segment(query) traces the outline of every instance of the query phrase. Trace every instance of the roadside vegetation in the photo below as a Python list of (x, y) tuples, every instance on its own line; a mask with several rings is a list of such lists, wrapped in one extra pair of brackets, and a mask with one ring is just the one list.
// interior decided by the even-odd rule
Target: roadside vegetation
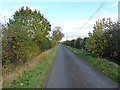
[[(71, 46), (67, 48), (71, 49), (70, 50), (77, 54), (81, 57), (87, 61), (97, 69), (101, 71), (110, 78), (116, 82), (120, 84), (119, 72), (120, 58), (120, 47), (119, 49), (120, 43), (120, 27), (118, 23), (114, 22), (112, 22), (110, 18), (105, 19), (104, 17), (102, 20), (98, 20), (94, 25), (93, 30), (93, 32), (89, 32), (89, 37), (81, 38), (80, 37), (75, 40), (76, 39), (70, 40), (66, 40), (68, 41), (63, 42), (64, 45)], [(72, 49), (75, 48), (77, 49)], [(71, 47), (73, 48), (70, 48)], [(77, 50), (78, 49), (80, 50)]]
[[(21, 75), (22, 75), (23, 71), (25, 74), (26, 70), (27, 70), (33, 66), (34, 68), (35, 66), (33, 65), (37, 65), (38, 61), (39, 61), (38, 58), (35, 59), (33, 58), (37, 57), (41, 56), (45, 51), (47, 52), (58, 45), (59, 40), (61, 40), (63, 37), (64, 36), (62, 32), (56, 28), (57, 29), (53, 30), (52, 32), (50, 22), (45, 18), (43, 14), (40, 13), (40, 11), (29, 9), (31, 8), (27, 6), (27, 7), (22, 6), (21, 8), (14, 13), (7, 23), (2, 24), (2, 35), (1, 33), (2, 41), (2, 73), (3, 81), (2, 83), (3, 87), (10, 84), (10, 83)], [(45, 54), (43, 55), (45, 55), (43, 59), (45, 62), (46, 63), (51, 63), (48, 61), (52, 59), (53, 59), (54, 55), (52, 53), (52, 52), (57, 52), (52, 50), (51, 54), (49, 53)], [(60, 33), (57, 35), (59, 39), (56, 39), (51, 33), (54, 33), (55, 30)], [(52, 57), (48, 60), (44, 59), (47, 57), (47, 54), (49, 54), (53, 56), (48, 56), (50, 57)], [(49, 65), (45, 67), (49, 69)], [(48, 72), (44, 70), (43, 70), (43, 72)], [(43, 74), (41, 75), (45, 75), (47, 74)], [(54, 36), (56, 34), (55, 32)], [(42, 68), (44, 66), (43, 64)], [(33, 60), (34, 59), (34, 62)], [(40, 67), (41, 69), (41, 66)]]
[(79, 58), (81, 58), (91, 65), (92, 66), (101, 72), (112, 80), (119, 84), (120, 86), (120, 78), (119, 80), (120, 74), (118, 73), (120, 69), (118, 64), (117, 64), (113, 62), (111, 62), (106, 59), (102, 59), (97, 57), (93, 57), (93, 56), (87, 54), (85, 51), (78, 49), (67, 46), (64, 46), (67, 48), (75, 54), (77, 54), (77, 55), (81, 57)]
[(5, 66), (9, 64), (18, 65), (18, 64), (22, 64), (29, 60), (40, 53), (55, 46), (57, 43), (56, 41), (50, 40), (49, 39), (47, 36), (48, 36), (50, 31), (51, 31), (51, 26), (49, 21), (38, 11), (37, 10), (33, 11), (28, 7), (22, 7), (17, 11), (16, 11), (11, 19), (10, 18), (8, 23), (3, 25), (2, 30), (3, 30), (2, 33), (2, 65)]
[(27, 70), (23, 73), (8, 86), (6, 87), (13, 88), (44, 88), (44, 84), (45, 80), (48, 75), (49, 72), (54, 59), (57, 53), (58, 49), (59, 46), (55, 47), (56, 48), (49, 50), (51, 51), (46, 51), (45, 54), (39, 57), (37, 57), (38, 59), (36, 64), (35, 65), (31, 63), (33, 66)]
[(68, 41), (63, 42), (64, 45), (70, 46), (74, 48), (83, 49), (89, 54), (95, 57), (105, 58), (110, 60), (118, 64), (120, 64), (120, 59), (119, 61), (120, 55), (120, 47), (119, 49), (120, 43), (120, 27), (118, 23), (114, 22), (112, 22), (110, 18), (105, 19), (104, 17), (102, 20), (100, 20), (96, 21), (96, 24), (94, 24), (93, 30), (92, 34), (91, 32), (87, 33), (89, 34), (89, 37), (81, 38), (80, 37), (75, 40), (75, 39)]

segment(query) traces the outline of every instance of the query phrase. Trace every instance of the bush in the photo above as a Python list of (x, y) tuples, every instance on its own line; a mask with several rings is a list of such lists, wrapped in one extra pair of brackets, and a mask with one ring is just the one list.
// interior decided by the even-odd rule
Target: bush
[(87, 44), (86, 42), (86, 47), (89, 53), (94, 56), (98, 57), (105, 58), (113, 59), (118, 61), (119, 56), (120, 52), (119, 48), (118, 47), (120, 44), (120, 35), (119, 37), (120, 32), (120, 28), (117, 27), (119, 26), (115, 23), (113, 23), (108, 17), (107, 21), (106, 19), (100, 20), (97, 21), (95, 26), (94, 27), (93, 33), (89, 33), (89, 38)]
[(12, 63), (14, 64), (18, 64), (22, 62), (23, 63), (25, 63), (28, 59), (30, 57), (29, 53), (30, 55), (31, 48), (35, 48), (32, 50), (36, 50), (36, 53), (34, 54), (38, 54), (39, 51), (37, 50), (39, 50), (38, 47), (34, 47), (36, 46), (34, 42), (32, 41), (30, 37), (28, 37), (28, 35), (26, 31), (22, 31), (21, 28), (21, 26), (17, 24), (12, 25), (14, 26), (8, 26), (7, 28), (3, 27), (3, 34), (4, 36), (2, 38), (2, 61), (3, 65), (6, 64)]
[(85, 50), (86, 51), (87, 50), (85, 46), (89, 38), (87, 37), (86, 37), (82, 40), (81, 44), (81, 48)]
[(47, 38), (43, 40), (41, 44), (42, 48), (43, 52), (44, 51), (51, 48), (52, 46), (52, 44), (48, 38)]
[(81, 40), (81, 38), (77, 38), (77, 40), (75, 42), (75, 46), (76, 48), (81, 49), (82, 38)]
[(105, 30), (104, 36), (106, 37), (107, 41), (106, 40), (106, 45), (107, 45), (104, 50), (105, 50), (105, 52), (104, 56), (109, 58), (112, 59), (116, 59), (119, 63), (120, 61), (117, 60), (120, 58), (120, 47), (119, 49), (120, 41), (120, 28), (117, 23), (116, 25), (114, 25), (111, 29), (107, 30)]
[(56, 46), (57, 44), (58, 46), (58, 42), (54, 40), (50, 40), (51, 46), (52, 47)]

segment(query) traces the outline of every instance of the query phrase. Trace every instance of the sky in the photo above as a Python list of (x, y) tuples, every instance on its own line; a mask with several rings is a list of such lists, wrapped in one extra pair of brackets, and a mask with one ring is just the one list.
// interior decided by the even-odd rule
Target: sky
[(62, 32), (63, 32), (65, 36), (62, 40), (63, 41), (68, 40), (75, 39), (79, 37), (88, 37), (88, 33), (93, 31), (93, 27), (95, 23), (98, 19), (106, 18), (110, 18), (115, 22), (117, 21), (118, 17), (118, 0), (114, 0), (114, 2), (105, 2), (105, 3), (101, 9), (95, 14), (91, 20), (87, 23), (85, 27), (81, 29), (81, 28), (94, 12), (96, 12), (96, 11), (103, 1), (104, 0), (99, 0), (95, 2), (96, 1), (88, 2), (89, 1), (84, 2), (84, 0), (80, 1), (73, 1), (69, 0), (65, 2), (64, 1), (60, 2), (61, 1), (55, 2), (56, 1), (47, 2), (49, 1), (43, 2), (33, 0), (29, 1), (29, 0), (24, 2), (20, 2), (16, 0), (14, 2), (14, 0), (10, 2), (10, 1), (8, 2), (4, 0), (0, 1), (0, 22), (3, 23), (6, 21), (7, 22), (9, 18), (13, 15), (16, 10), (17, 10), (22, 6), (28, 6), (33, 10), (37, 9), (36, 10), (41, 12), (48, 21), (50, 21), (52, 28), (52, 29), (57, 26), (59, 26), (62, 28)]

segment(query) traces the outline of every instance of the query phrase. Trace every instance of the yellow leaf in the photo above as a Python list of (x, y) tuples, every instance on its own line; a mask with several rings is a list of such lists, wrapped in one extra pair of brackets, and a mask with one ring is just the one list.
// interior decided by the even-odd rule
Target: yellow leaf
[(23, 83), (20, 83), (20, 85), (23, 85)]

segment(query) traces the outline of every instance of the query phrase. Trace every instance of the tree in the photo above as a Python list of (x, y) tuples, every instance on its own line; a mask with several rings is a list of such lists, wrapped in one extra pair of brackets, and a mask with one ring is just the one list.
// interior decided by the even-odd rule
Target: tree
[(3, 39), (2, 43), (2, 47), (3, 51), (2, 49), (3, 56), (2, 59), (3, 57), (2, 61), (3, 59), (3, 64), (9, 62), (9, 63), (13, 63), (16, 64), (21, 62), (19, 61), (25, 62), (27, 59), (27, 52), (23, 50), (26, 50), (25, 47), (32, 44), (31, 43), (30, 41), (32, 40), (28, 37), (28, 35), (26, 31), (21, 31), (21, 26), (18, 24), (13, 24), (13, 25), (6, 27), (8, 28), (4, 27), (3, 28), (3, 35), (4, 35), (2, 39)]
[(81, 38), (77, 38), (77, 40), (75, 42), (75, 46), (76, 48), (81, 49), (81, 44), (83, 39)]
[(72, 40), (71, 41), (71, 47), (73, 47), (74, 49), (75, 45), (75, 39), (74, 39)]
[(120, 57), (120, 47), (119, 49), (120, 43), (120, 26), (117, 24), (119, 23), (115, 24), (114, 25), (111, 29), (105, 30), (104, 36), (105, 36), (107, 40), (106, 43), (107, 46), (105, 48), (105, 52), (104, 56), (105, 56), (112, 59), (116, 59), (118, 63), (119, 62), (120, 63), (119, 59)]
[(46, 39), (44, 39), (41, 44), (42, 46), (43, 51), (44, 51), (51, 48), (52, 46), (52, 44), (48, 38)]
[[(42, 51), (50, 48), (51, 47), (51, 43), (48, 39), (47, 36), (51, 30), (51, 26), (49, 22), (47, 20), (41, 13), (36, 11), (37, 10), (33, 11), (28, 7), (24, 8), (25, 7), (21, 7), (18, 11), (15, 12), (12, 19), (9, 19), (9, 22), (5, 25), (3, 25), (2, 30), (3, 30), (2, 37), (2, 55), (3, 65), (7, 63), (11, 63), (16, 65), (22, 62), (23, 63), (24, 63), (28, 60), (29, 60), (36, 55), (40, 53), (40, 51)], [(45, 46), (43, 45), (48, 44)]]
[[(120, 35), (120, 29), (118, 24), (117, 23), (113, 23), (110, 18), (106, 18), (108, 19), (98, 20), (94, 26), (94, 28), (93, 33), (89, 33), (89, 38), (87, 44), (86, 42), (86, 47), (89, 53), (93, 55), (94, 56), (105, 58), (114, 59), (114, 60), (118, 60), (120, 52), (119, 46), (120, 44), (120, 38), (119, 33)], [(120, 62), (119, 60), (118, 62)]]
[(27, 6), (26, 8), (22, 7), (17, 11), (15, 13), (13, 16), (13, 19), (9, 19), (8, 27), (9, 26), (11, 26), (15, 23), (17, 23), (21, 25), (22, 29), (20, 30), (25, 31), (29, 32), (28, 33), (28, 36), (36, 42), (40, 48), (41, 49), (42, 47), (40, 45), (42, 41), (43, 40), (44, 40), (51, 30), (51, 26), (49, 22), (45, 17), (44, 19), (44, 16), (38, 11), (37, 10), (33, 11)]
[(98, 56), (103, 57), (105, 52), (105, 50), (104, 50), (106, 46), (106, 42), (107, 40), (103, 34), (104, 34), (105, 30), (111, 29), (113, 24), (111, 20), (110, 19), (109, 17), (107, 20), (103, 18), (103, 20), (99, 20), (95, 23), (97, 24), (94, 24), (94, 25), (93, 29), (94, 27), (93, 33), (89, 33), (89, 39), (86, 45), (89, 52), (90, 53), (94, 56)]
[(52, 39), (58, 42), (61, 40), (63, 40), (61, 39), (65, 36), (64, 35), (61, 31), (61, 27), (55, 27), (52, 34)]
[(85, 50), (86, 50), (86, 47), (85, 46), (89, 38), (87, 37), (86, 37), (82, 40), (81, 44), (81, 48)]

